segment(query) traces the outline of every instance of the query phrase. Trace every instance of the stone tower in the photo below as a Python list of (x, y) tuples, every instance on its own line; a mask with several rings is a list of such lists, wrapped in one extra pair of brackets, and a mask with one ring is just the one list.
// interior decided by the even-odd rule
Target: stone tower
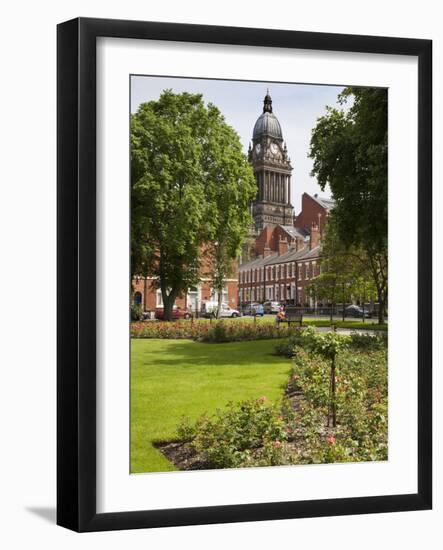
[(256, 121), (253, 131), (252, 144), (249, 148), (249, 160), (253, 168), (257, 184), (257, 196), (252, 205), (252, 213), (254, 220), (254, 231), (257, 235), (266, 225), (293, 225), (293, 208), (291, 204), (290, 189), (292, 168), (285, 143), (284, 143), (280, 124), (273, 112), (271, 98), (268, 91), (264, 99), (263, 112)]

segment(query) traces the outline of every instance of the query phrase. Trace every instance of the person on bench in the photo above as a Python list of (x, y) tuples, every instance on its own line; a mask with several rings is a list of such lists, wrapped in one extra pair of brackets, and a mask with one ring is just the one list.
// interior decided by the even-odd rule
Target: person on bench
[(285, 309), (283, 305), (281, 306), (280, 307), (278, 313), (276, 314), (275, 323), (276, 321), (276, 326), (279, 327), (280, 323), (286, 318)]

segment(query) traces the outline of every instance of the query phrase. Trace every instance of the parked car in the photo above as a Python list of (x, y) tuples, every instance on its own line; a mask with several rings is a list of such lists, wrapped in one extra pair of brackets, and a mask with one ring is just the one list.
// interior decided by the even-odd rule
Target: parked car
[(263, 316), (264, 314), (264, 309), (262, 304), (258, 303), (247, 303), (242, 306), (242, 311), (243, 315), (252, 315)]
[(276, 301), (267, 301), (263, 303), (264, 313), (269, 314), (278, 313), (280, 309), (281, 305), (280, 302)]
[(264, 308), (262, 304), (258, 303), (253, 303), (252, 306), (251, 315), (262, 316), (264, 315)]
[(371, 317), (371, 315), (365, 308), (364, 312), (363, 310), (364, 309), (357, 305), (350, 305), (345, 308), (345, 316), (350, 317), (367, 318)]
[[(205, 317), (215, 317), (218, 306), (218, 302), (214, 301), (209, 301), (202, 304), (202, 315)], [(222, 303), (221, 306), (220, 318), (233, 318), (238, 317), (241, 315), (239, 310), (232, 308), (226, 303)]]
[[(181, 308), (175, 305), (173, 307), (172, 314), (172, 318), (173, 320), (182, 319), (189, 319), (191, 318), (191, 314), (187, 308)], [(163, 320), (164, 318), (164, 308), (162, 307), (158, 307), (155, 311), (155, 318), (159, 320)]]

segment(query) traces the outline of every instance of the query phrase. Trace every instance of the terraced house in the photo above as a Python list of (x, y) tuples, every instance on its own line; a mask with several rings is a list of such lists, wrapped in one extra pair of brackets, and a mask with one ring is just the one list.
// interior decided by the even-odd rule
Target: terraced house
[(286, 145), (284, 141), (280, 124), (272, 109), (272, 100), (268, 92), (265, 97), (263, 111), (254, 126), (252, 144), (249, 149), (249, 159), (253, 167), (257, 183), (257, 197), (252, 206), (254, 244), (250, 253), (252, 260), (240, 263), (238, 274), (238, 300), (240, 304), (272, 300), (300, 305), (313, 306), (314, 297), (309, 296), (307, 289), (312, 279), (321, 273), (321, 240), (329, 212), (334, 204), (332, 200), (305, 193), (302, 196), (300, 213), (295, 217), (290, 194), (292, 168)]

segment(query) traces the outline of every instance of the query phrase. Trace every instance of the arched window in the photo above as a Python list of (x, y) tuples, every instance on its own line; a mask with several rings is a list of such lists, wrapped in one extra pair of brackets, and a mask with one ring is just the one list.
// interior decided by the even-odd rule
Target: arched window
[(134, 297), (134, 301), (135, 305), (141, 305), (142, 303), (142, 293), (140, 292), (135, 292)]

